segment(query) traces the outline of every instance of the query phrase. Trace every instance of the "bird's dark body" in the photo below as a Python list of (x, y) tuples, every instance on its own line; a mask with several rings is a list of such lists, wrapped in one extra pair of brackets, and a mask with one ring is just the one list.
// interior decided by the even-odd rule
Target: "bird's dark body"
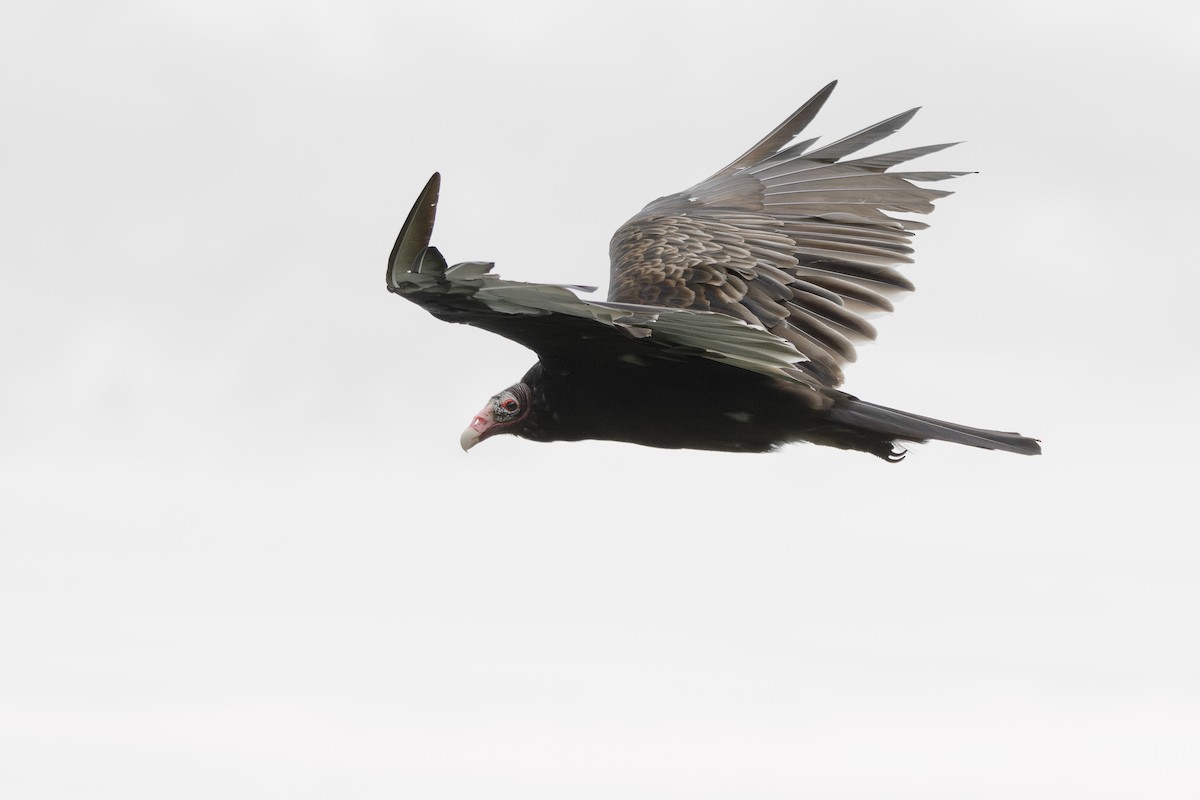
[(847, 157), (901, 129), (917, 110), (901, 113), (825, 146), (810, 150), (816, 139), (792, 144), (833, 92), (831, 83), (738, 159), (691, 188), (651, 202), (617, 231), (610, 245), (610, 286), (606, 301), (580, 299), (569, 287), (502, 280), (483, 262), (448, 263), (430, 243), (440, 183), (437, 173), (430, 179), (401, 230), (388, 263), (387, 287), (443, 320), (479, 327), (529, 347), (540, 359), (521, 381), (492, 397), (459, 439), (464, 449), (503, 432), (536, 441), (612, 440), (659, 448), (762, 453), (799, 440), (865, 452), (893, 462), (903, 458), (902, 442), (944, 441), (1029, 455), (1041, 453), (1037, 440), (1014, 433), (968, 427), (872, 404), (841, 391), (844, 367), (856, 359), (856, 346), (877, 336), (869, 315), (893, 311), (892, 299), (915, 288), (898, 267), (911, 262), (911, 235), (926, 224), (890, 212), (926, 214), (949, 192), (919, 185), (967, 174), (941, 171), (891, 171), (898, 165), (950, 146), (942, 143), (864, 157)]
[(534, 395), (531, 416), (517, 436), (537, 441), (611, 440), (659, 448), (715, 450), (733, 452), (767, 452), (792, 441), (819, 441), (848, 449), (864, 450), (885, 457), (894, 450), (888, 437), (831, 423), (817, 404), (833, 407), (837, 397), (820, 398), (780, 380), (714, 362), (653, 360), (632, 356), (602, 363), (584, 361), (556, 366), (537, 363), (522, 379)]
[(536, 364), (521, 381), (531, 387), (534, 400), (531, 418), (519, 436), (540, 441), (600, 439), (627, 442), (654, 447), (753, 452), (766, 452), (796, 437), (791, 435), (810, 427), (812, 412), (799, 396), (766, 376), (746, 376), (745, 371), (711, 362), (699, 366), (696, 362), (636, 361), (633, 355), (627, 360), (602, 364), (582, 362), (556, 367)]

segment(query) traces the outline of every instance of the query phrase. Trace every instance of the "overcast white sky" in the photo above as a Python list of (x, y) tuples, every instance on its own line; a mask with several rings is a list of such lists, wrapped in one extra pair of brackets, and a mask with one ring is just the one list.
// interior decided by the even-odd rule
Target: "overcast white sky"
[[(1196, 272), (1197, 12), (1171, 4), (678, 2), (17, 3), (0, 11), (0, 375), (0, 795), (16, 798), (868, 798), (1195, 798), (1200, 791), (1200, 547), (1195, 530)], [(602, 443), (540, 445), (503, 437), (462, 454), (457, 435), (486, 397), (520, 377), (533, 356), (481, 331), (442, 324), (384, 290), (385, 257), (414, 197), (434, 169), (445, 176), (435, 242), (450, 260), (490, 259), (507, 278), (605, 284), (610, 233), (650, 199), (686, 187), (734, 158), (832, 78), (842, 82), (812, 132), (834, 138), (918, 104), (925, 108), (889, 147), (966, 140), (924, 166), (967, 170), (918, 237), (917, 287), (848, 374), (852, 393), (893, 407), (1042, 437), (1047, 455), (1034, 459), (943, 445), (917, 446), (901, 466), (824, 448), (795, 447), (767, 457), (660, 451)]]

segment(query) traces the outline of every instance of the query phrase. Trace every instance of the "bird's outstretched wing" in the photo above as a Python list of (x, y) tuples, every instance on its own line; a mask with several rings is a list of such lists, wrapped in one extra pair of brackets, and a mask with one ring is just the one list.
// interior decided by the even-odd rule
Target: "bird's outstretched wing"
[(865, 316), (893, 308), (890, 298), (913, 289), (912, 283), (894, 267), (911, 261), (910, 238), (927, 224), (895, 217), (886, 212), (929, 213), (934, 200), (951, 193), (920, 187), (913, 182), (936, 181), (967, 174), (962, 172), (887, 172), (891, 167), (952, 145), (938, 144), (850, 160), (844, 158), (894, 133), (910, 120), (918, 109), (904, 112), (819, 149), (808, 151), (815, 139), (787, 146), (814, 118), (835, 87), (835, 81), (826, 86), (759, 143), (713, 176), (685, 191), (653, 201), (618, 230), (611, 241), (610, 301), (718, 312), (762, 328), (792, 344), (807, 360), (800, 365), (810, 380), (831, 387), (842, 383), (844, 364), (856, 360), (855, 344), (875, 338), (876, 332)]
[(416, 303), (440, 319), (477, 326), (520, 343), (536, 352), (545, 363), (632, 356), (642, 359), (700, 357), (759, 372), (811, 383), (805, 372), (796, 366), (805, 357), (784, 339), (721, 313), (615, 302), (581, 300), (572, 289), (591, 291), (589, 287), (555, 285), (507, 281), (492, 273), (493, 263), (465, 262), (451, 266), (430, 242), (441, 180), (436, 172), (429, 180), (402, 227), (388, 262), (387, 289)]

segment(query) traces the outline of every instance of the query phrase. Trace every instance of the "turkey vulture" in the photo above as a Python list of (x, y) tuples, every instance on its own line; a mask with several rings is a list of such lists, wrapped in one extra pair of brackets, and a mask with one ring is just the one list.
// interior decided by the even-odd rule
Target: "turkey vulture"
[(893, 310), (892, 298), (915, 288), (895, 267), (910, 261), (912, 233), (928, 225), (886, 212), (929, 213), (935, 200), (951, 193), (916, 185), (961, 176), (962, 172), (888, 171), (895, 166), (951, 145), (939, 144), (846, 160), (851, 155), (899, 130), (918, 110), (912, 109), (812, 151), (815, 138), (791, 145), (828, 99), (837, 81), (830, 83), (746, 153), (693, 188), (655, 200), (618, 229), (610, 244), (610, 287), (606, 301), (582, 299), (573, 291), (592, 288), (501, 280), (486, 261), (449, 264), (430, 242), (440, 184), (437, 172), (430, 178), (402, 227), (388, 262), (387, 287), (441, 319), (480, 327), (528, 347), (539, 359), (520, 381), (491, 398), (460, 437), (464, 450), (493, 435), (509, 433), (535, 441), (613, 440), (663, 448), (763, 452), (798, 440), (868, 453), (896, 462), (906, 454), (900, 443), (936, 440), (1030, 455), (1040, 453), (1039, 441), (1014, 433), (972, 428), (868, 403), (837, 389), (857, 344), (876, 337), (867, 314)]

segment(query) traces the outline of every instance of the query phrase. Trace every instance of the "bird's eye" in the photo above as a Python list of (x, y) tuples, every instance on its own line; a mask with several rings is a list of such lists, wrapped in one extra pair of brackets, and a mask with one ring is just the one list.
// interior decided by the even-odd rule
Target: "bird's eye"
[(509, 398), (502, 401), (500, 405), (502, 409), (510, 413), (516, 413), (519, 409), (519, 404), (515, 399)]

